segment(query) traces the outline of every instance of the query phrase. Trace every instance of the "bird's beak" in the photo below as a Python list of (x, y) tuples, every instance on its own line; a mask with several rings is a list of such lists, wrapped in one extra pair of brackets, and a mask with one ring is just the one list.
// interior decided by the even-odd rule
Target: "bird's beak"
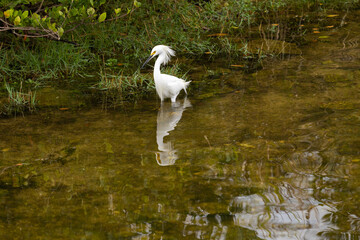
[(155, 52), (154, 52), (152, 53), (151, 54), (149, 57), (144, 63), (141, 68), (142, 70), (146, 64), (155, 56)]

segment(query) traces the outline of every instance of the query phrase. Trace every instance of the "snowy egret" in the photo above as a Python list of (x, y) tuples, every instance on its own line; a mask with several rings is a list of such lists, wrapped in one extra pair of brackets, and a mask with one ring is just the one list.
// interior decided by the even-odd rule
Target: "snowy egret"
[(166, 74), (161, 74), (160, 69), (161, 64), (167, 64), (171, 57), (171, 56), (175, 56), (175, 51), (169, 47), (164, 45), (157, 45), (152, 49), (150, 57), (147, 59), (141, 68), (143, 68), (150, 60), (156, 56), (158, 56), (154, 66), (154, 80), (157, 93), (162, 101), (166, 98), (171, 98), (171, 102), (175, 102), (178, 95), (182, 89), (184, 90), (187, 95), (186, 89), (190, 82), (190, 81), (186, 82), (185, 80)]

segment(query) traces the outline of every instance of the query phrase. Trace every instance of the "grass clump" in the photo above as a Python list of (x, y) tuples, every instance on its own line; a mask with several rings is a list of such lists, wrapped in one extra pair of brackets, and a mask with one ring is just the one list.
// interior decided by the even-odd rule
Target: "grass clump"
[(28, 80), (39, 81), (65, 78), (81, 74), (85, 66), (91, 63), (91, 54), (83, 47), (77, 47), (67, 44), (53, 42), (49, 42), (45, 40), (38, 40), (32, 44), (14, 40), (11, 46), (5, 47), (0, 52), (0, 72), (3, 76), (3, 79), (8, 82), (20, 82)]
[(0, 110), (0, 115), (5, 116), (9, 116), (13, 115), (22, 114), (26, 112), (31, 112), (35, 110), (36, 106), (36, 92), (32, 92), (30, 89), (27, 93), (23, 92), (22, 85), (21, 86), (19, 91), (18, 91), (12, 87), (7, 83), (5, 83), (5, 87), (8, 94), (8, 97), (3, 99), (1, 102), (2, 102)]
[(96, 84), (96, 88), (103, 91), (105, 90), (110, 91), (116, 90), (122, 97), (126, 94), (133, 95), (137, 95), (140, 93), (147, 93), (153, 91), (155, 86), (153, 81), (151, 79), (153, 78), (148, 74), (140, 74), (139, 70), (134, 73), (134, 74), (130, 76), (126, 76), (122, 73), (118, 74), (111, 74), (100, 72), (100, 81)]
[[(119, 104), (124, 101), (133, 100), (138, 98), (155, 94), (155, 85), (152, 73), (140, 73), (140, 70), (136, 70), (132, 75), (124, 75), (123, 72), (114, 73), (109, 70), (105, 68), (99, 74), (100, 78), (99, 82), (95, 84), (92, 88), (99, 90), (103, 92), (102, 96), (102, 100), (103, 104), (109, 104), (115, 106)], [(163, 68), (162, 71), (163, 73), (177, 76), (185, 80), (187, 79), (187, 73), (183, 73), (180, 68), (178, 64), (174, 64), (174, 65)]]
[(139, 70), (130, 75), (125, 75), (121, 72), (117, 74), (115, 73), (108, 73), (103, 71), (99, 72), (100, 78), (99, 82), (95, 84), (92, 88), (102, 91), (100, 100), (103, 104), (115, 106), (118, 105), (124, 101), (133, 100), (150, 94), (154, 92), (155, 85), (150, 74), (141, 74)]

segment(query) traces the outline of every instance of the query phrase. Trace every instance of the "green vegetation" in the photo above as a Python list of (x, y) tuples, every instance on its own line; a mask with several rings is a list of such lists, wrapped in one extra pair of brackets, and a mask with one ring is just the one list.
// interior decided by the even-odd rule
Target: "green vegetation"
[[(161, 44), (171, 45), (179, 54), (198, 59), (205, 55), (213, 58), (224, 57), (237, 60), (236, 64), (258, 61), (267, 56), (275, 56), (289, 52), (263, 51), (256, 46), (249, 44), (254, 39), (269, 39), (298, 45), (305, 44), (304, 35), (310, 31), (313, 26), (323, 27), (327, 25), (340, 26), (340, 22), (326, 16), (332, 11), (359, 8), (359, 0), (279, 0), (237, 0), (223, 1), (219, 0), (207, 1), (127, 1), (121, 2), (110, 0), (93, 1), (89, 0), (67, 0), (57, 1), (27, 0), (13, 1), (5, 0), (0, 3), (0, 51), (0, 67), (1, 81), (9, 84), (15, 92), (23, 85), (30, 89), (35, 90), (43, 85), (55, 85), (62, 81), (74, 81), (74, 79), (91, 79), (87, 87), (96, 86), (100, 90), (114, 91), (115, 88), (118, 95), (142, 95), (154, 89), (151, 76), (141, 74), (137, 69), (154, 45)], [(0, 84), (0, 91), (5, 98), (9, 96), (4, 84)]]
[(120, 102), (124, 100), (129, 100), (141, 97), (153, 92), (155, 88), (154, 83), (150, 74), (140, 74), (139, 70), (129, 76), (124, 75), (122, 72), (118, 74), (112, 74), (100, 71), (100, 81), (93, 86), (96, 89), (103, 91), (103, 96), (102, 101), (106, 104), (115, 105)]
[[(126, 75), (122, 72), (118, 73), (114, 72), (107, 68), (100, 69), (100, 81), (92, 87), (103, 92), (101, 100), (107, 104), (115, 105), (120, 102), (126, 100), (132, 100), (149, 95), (155, 92), (155, 85), (152, 79), (152, 73), (148, 73), (142, 74), (139, 69), (130, 76)], [(169, 67), (165, 67), (162, 71), (167, 74), (178, 76), (184, 79), (187, 79), (186, 73), (182, 73), (182, 72), (178, 64), (175, 64)]]
[(20, 114), (18, 113), (22, 113), (25, 111), (31, 111), (35, 110), (36, 102), (36, 92), (34, 93), (30, 90), (26, 93), (22, 91), (22, 87), (21, 86), (19, 91), (14, 90), (9, 84), (5, 83), (5, 87), (7, 91), (8, 95), (8, 98), (3, 100), (3, 102), (1, 102), (0, 115), (7, 115), (5, 116)]

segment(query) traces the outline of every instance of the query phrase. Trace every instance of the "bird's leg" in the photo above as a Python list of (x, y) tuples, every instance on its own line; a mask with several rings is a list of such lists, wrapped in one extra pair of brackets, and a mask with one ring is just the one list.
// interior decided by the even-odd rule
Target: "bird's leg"
[(179, 107), (179, 103), (177, 102), (172, 102), (171, 105), (172, 108), (178, 108)]

